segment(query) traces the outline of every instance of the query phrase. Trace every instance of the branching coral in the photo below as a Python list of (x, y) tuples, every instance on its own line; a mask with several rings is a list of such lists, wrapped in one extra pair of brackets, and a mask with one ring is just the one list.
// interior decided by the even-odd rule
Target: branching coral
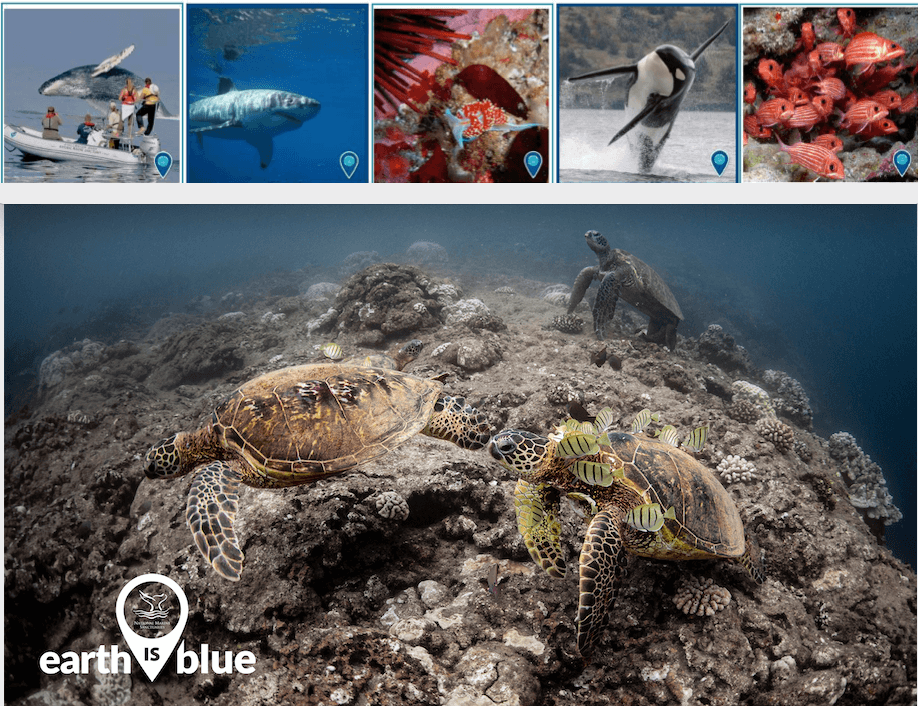
[(739, 456), (733, 455), (728, 455), (719, 463), (716, 469), (727, 482), (745, 481), (749, 481), (754, 479), (756, 475), (756, 469), (752, 463)]
[(687, 615), (710, 616), (723, 609), (731, 602), (732, 596), (728, 590), (715, 584), (711, 578), (699, 579), (693, 576), (685, 580), (673, 597), (674, 604)]
[(790, 427), (774, 418), (767, 417), (760, 420), (756, 425), (757, 431), (762, 438), (772, 443), (777, 449), (783, 453), (791, 449), (794, 441), (794, 435), (793, 431)]
[(853, 436), (846, 432), (838, 432), (829, 438), (829, 452), (832, 457), (840, 462), (849, 487), (849, 498), (854, 506), (862, 510), (868, 518), (881, 520), (888, 526), (902, 519), (902, 512), (892, 503), (892, 498), (886, 487), (886, 481), (879, 466), (870, 459), (857, 445)]
[(751, 423), (756, 421), (760, 418), (762, 413), (760, 409), (748, 399), (741, 398), (735, 400), (730, 406), (727, 411), (728, 415), (732, 418), (743, 423)]

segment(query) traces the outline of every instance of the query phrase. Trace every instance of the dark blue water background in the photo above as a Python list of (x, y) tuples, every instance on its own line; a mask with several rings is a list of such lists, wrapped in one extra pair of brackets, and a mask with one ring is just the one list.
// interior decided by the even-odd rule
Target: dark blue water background
[(763, 206), (490, 206), (486, 205), (310, 206), (156, 206), (156, 227), (119, 228), (123, 206), (6, 206), (5, 271), (7, 415), (14, 397), (34, 381), (42, 357), (84, 335), (81, 330), (109, 321), (116, 340), (119, 326), (139, 317), (152, 322), (166, 311), (180, 311), (194, 297), (206, 294), (217, 297), (267, 273), (294, 271), (311, 265), (335, 267), (351, 252), (370, 249), (396, 261), (415, 240), (430, 240), (445, 246), (451, 255), (450, 269), (509, 274), (568, 284), (582, 267), (596, 263), (583, 241), (585, 230), (598, 229), (616, 246), (633, 252), (664, 275), (686, 313), (680, 333), (694, 337), (716, 322), (749, 349), (756, 367), (783, 370), (802, 383), (813, 403), (815, 431), (824, 437), (847, 430), (882, 468), (903, 520), (887, 529), (887, 543), (901, 559), (915, 565), (916, 257), (916, 206), (767, 205)]
[[(245, 11), (246, 5), (225, 6), (188, 6), (188, 104), (216, 94), (220, 76), (230, 78), (238, 89), (273, 89), (297, 93), (320, 101), (321, 112), (299, 128), (275, 137), (273, 160), (265, 170), (260, 167), (257, 150), (244, 141), (203, 137), (203, 148), (194, 135), (187, 136), (188, 182), (341, 182), (366, 183), (368, 179), (368, 155), (369, 88), (367, 47), (368, 13), (366, 5), (292, 6), (253, 6), (250, 17), (241, 16), (226, 24), (217, 24), (201, 8), (209, 8), (218, 13)], [(359, 164), (351, 179), (346, 178), (338, 159), (346, 150), (358, 154)], [(230, 41), (240, 56), (234, 60), (216, 46)], [(308, 14), (298, 12), (298, 8), (314, 10)], [(265, 13), (276, 13), (273, 21)]]

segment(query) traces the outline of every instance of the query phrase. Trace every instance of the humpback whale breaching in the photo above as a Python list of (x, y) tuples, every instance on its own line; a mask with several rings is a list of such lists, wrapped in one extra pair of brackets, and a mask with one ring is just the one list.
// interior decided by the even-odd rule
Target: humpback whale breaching
[(567, 79), (569, 82), (627, 74), (629, 78), (626, 112), (627, 123), (610, 139), (609, 146), (624, 135), (628, 135), (629, 144), (638, 154), (640, 170), (646, 174), (652, 169), (669, 135), (682, 103), (693, 83), (696, 71), (695, 62), (705, 50), (728, 26), (727, 22), (690, 54), (679, 48), (671, 45), (659, 46), (636, 63), (594, 71)]

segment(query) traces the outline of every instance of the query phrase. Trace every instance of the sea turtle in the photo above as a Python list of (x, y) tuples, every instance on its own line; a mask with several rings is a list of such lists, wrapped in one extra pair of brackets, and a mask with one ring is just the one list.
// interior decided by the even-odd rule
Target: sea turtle
[(590, 230), (585, 235), (587, 243), (599, 259), (599, 265), (584, 268), (575, 279), (570, 297), (567, 314), (572, 314), (594, 280), (602, 281), (592, 309), (595, 335), (602, 341), (606, 336), (607, 328), (611, 323), (619, 297), (650, 318), (645, 336), (647, 340), (665, 345), (674, 351), (676, 343), (676, 327), (684, 317), (677, 301), (669, 288), (660, 276), (648, 265), (628, 252), (618, 249), (611, 249), (607, 240), (599, 232)]
[(442, 385), (437, 379), (423, 379), (390, 369), (325, 363), (290, 367), (257, 376), (232, 393), (214, 410), (211, 421), (194, 433), (179, 433), (155, 444), (146, 455), (146, 477), (154, 479), (173, 478), (195, 472), (187, 501), (186, 519), (199, 549), (221, 576), (234, 581), (240, 578), (243, 556), (234, 532), (239, 483), (261, 488), (281, 488), (309, 483), (352, 468), (386, 453), (420, 432), (471, 449), (483, 449), (491, 435), (486, 419), (462, 398), (442, 395)]
[[(578, 615), (578, 649), (585, 658), (594, 648), (622, 582), (626, 553), (657, 559), (680, 560), (722, 558), (738, 560), (758, 584), (765, 580), (764, 561), (753, 536), (746, 534), (735, 503), (711, 471), (676, 446), (671, 426), (664, 428), (663, 440), (644, 435), (640, 430), (655, 416), (643, 412), (630, 433), (608, 432), (612, 410), (601, 411), (593, 428), (568, 419), (549, 438), (519, 430), (503, 430), (490, 441), (489, 451), (504, 467), (521, 474), (514, 494), (518, 527), (534, 561), (551, 575), (562, 577), (567, 573), (560, 541), (560, 498), (562, 493), (587, 506), (589, 522), (580, 557), (580, 595)], [(702, 434), (693, 433), (686, 445), (697, 445)]]

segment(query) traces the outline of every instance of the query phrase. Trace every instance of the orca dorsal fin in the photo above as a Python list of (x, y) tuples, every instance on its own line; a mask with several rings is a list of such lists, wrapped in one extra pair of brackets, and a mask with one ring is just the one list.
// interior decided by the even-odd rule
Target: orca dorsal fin
[(728, 21), (709, 38), (704, 42), (690, 55), (693, 62), (697, 60), (703, 52), (726, 28), (731, 23)]
[(232, 80), (228, 78), (224, 77), (220, 77), (218, 87), (217, 94), (219, 95), (237, 90)]

